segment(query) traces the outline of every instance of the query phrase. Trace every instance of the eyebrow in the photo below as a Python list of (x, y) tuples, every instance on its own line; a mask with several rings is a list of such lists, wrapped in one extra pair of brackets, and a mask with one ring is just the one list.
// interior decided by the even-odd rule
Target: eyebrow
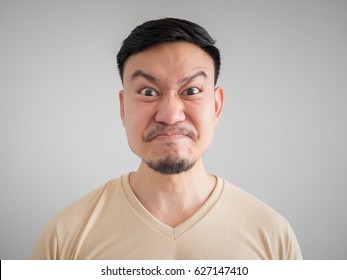
[[(130, 80), (133, 80), (139, 77), (142, 77), (149, 81), (154, 83), (158, 83), (159, 81), (157, 78), (150, 74), (144, 71), (140, 70), (136, 70), (131, 76)], [(197, 77), (200, 76), (207, 78), (207, 74), (203, 71), (199, 71), (195, 73), (186, 77), (181, 80), (180, 83), (183, 84), (187, 83), (191, 81)]]
[(203, 76), (206, 80), (207, 76), (207, 74), (203, 71), (199, 71), (189, 76), (184, 78), (180, 81), (182, 85), (183, 84), (187, 83), (191, 81), (197, 77), (199, 76)]
[(133, 80), (137, 78), (138, 77), (142, 77), (152, 82), (156, 82), (158, 81), (157, 78), (156, 78), (150, 74), (145, 72), (141, 70), (136, 70), (131, 76), (130, 80)]

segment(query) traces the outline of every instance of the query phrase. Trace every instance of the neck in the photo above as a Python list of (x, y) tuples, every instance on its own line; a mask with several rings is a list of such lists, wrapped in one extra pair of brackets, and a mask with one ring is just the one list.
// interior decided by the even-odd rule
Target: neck
[(196, 163), (193, 168), (188, 171), (175, 175), (166, 175), (158, 173), (150, 168), (142, 161), (138, 170), (130, 175), (130, 184), (136, 196), (147, 210), (158, 219), (169, 226), (174, 227), (181, 223), (197, 211), (204, 203), (208, 198), (212, 192), (216, 183), (216, 178), (205, 171), (201, 158)]

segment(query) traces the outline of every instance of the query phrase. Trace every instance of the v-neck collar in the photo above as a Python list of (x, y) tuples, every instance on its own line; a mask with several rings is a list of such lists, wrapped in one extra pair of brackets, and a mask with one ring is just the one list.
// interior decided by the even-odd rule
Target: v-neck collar
[(167, 225), (160, 221), (149, 212), (142, 204), (138, 199), (134, 193), (129, 183), (129, 177), (130, 173), (129, 173), (122, 176), (122, 183), (123, 189), (131, 205), (139, 216), (147, 223), (161, 233), (172, 239), (176, 239), (191, 228), (201, 220), (209, 211), (217, 201), (221, 194), (224, 186), (224, 181), (216, 175), (217, 180), (216, 185), (213, 191), (205, 203), (191, 216), (186, 220), (174, 228)]

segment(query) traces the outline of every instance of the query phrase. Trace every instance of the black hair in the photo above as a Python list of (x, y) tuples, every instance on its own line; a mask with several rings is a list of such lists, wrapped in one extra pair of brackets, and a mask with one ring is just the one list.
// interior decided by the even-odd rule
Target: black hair
[(214, 40), (204, 28), (197, 24), (186, 20), (174, 18), (165, 18), (161, 19), (148, 21), (136, 27), (124, 41), (117, 55), (117, 62), (119, 73), (123, 83), (124, 65), (129, 56), (140, 52), (151, 47), (156, 44), (167, 42), (182, 41), (186, 41), (196, 45), (202, 49), (208, 54), (210, 55), (214, 62), (215, 70), (215, 84), (218, 78), (220, 67), (220, 54), (218, 49), (214, 45), (216, 41)]

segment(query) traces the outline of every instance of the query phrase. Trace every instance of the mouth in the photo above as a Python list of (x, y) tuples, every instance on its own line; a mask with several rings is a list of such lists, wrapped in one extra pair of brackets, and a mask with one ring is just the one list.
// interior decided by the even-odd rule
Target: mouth
[(188, 136), (184, 134), (178, 133), (174, 133), (172, 134), (159, 134), (153, 137), (150, 141), (154, 140), (167, 141), (171, 142), (177, 140), (184, 138), (187, 138)]
[(186, 127), (176, 126), (174, 128), (170, 128), (166, 126), (158, 126), (147, 133), (145, 134), (144, 139), (145, 142), (149, 142), (153, 140), (168, 141), (174, 141), (186, 138), (191, 138), (189, 139), (194, 140), (197, 138), (196, 135), (195, 131), (191, 129)]

